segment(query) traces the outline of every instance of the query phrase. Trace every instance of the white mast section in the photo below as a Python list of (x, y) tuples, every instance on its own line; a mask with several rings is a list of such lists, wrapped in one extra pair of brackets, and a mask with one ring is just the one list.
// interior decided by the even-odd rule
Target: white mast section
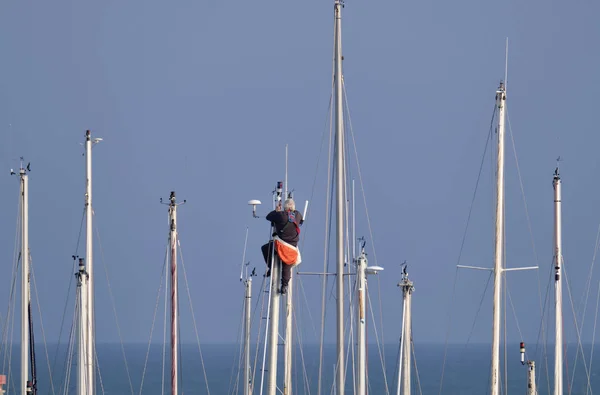
[(538, 395), (538, 393), (536, 387), (535, 365), (535, 361), (528, 361), (527, 363), (528, 367), (527, 380), (527, 395)]
[(367, 395), (367, 390), (366, 365), (367, 365), (366, 340), (366, 324), (367, 320), (366, 305), (366, 274), (367, 262), (364, 252), (357, 257), (357, 266), (358, 310), (357, 314), (358, 360), (358, 378), (357, 395)]
[(401, 287), (403, 294), (403, 310), (400, 349), (398, 378), (397, 387), (397, 395), (411, 395), (411, 366), (412, 336), (412, 293), (414, 290), (413, 282), (409, 280), (406, 264), (403, 269), (402, 281), (397, 286)]
[(504, 84), (502, 81), (496, 93), (496, 102), (499, 113), (498, 124), (497, 182), (495, 242), (494, 275), (493, 327), (492, 344), (491, 378), (490, 382), (491, 386), (490, 395), (500, 395), (499, 366), (500, 343), (501, 307), (501, 297), (504, 251), (504, 163), (505, 103), (506, 96)]
[(559, 168), (557, 167), (553, 178), (554, 194), (554, 209), (555, 213), (554, 230), (554, 236), (555, 252), (554, 256), (555, 272), (555, 356), (554, 379), (554, 395), (563, 395), (563, 340), (562, 321), (563, 317), (562, 306), (562, 283), (561, 272), (563, 263), (562, 250), (562, 228), (561, 197), (561, 181), (559, 173)]
[(251, 323), (251, 309), (252, 287), (252, 278), (248, 277), (245, 282), (245, 334), (244, 353), (245, 357), (244, 372), (244, 395), (248, 395), (252, 394), (252, 388), (253, 384), (250, 378), (251, 371), (250, 358), (250, 345)]
[(29, 348), (30, 344), (29, 331), (30, 277), (29, 243), (28, 224), (28, 176), (26, 170), (21, 162), (20, 174), (21, 210), (22, 231), (21, 260), (22, 264), (21, 281), (21, 362), (20, 393), (24, 395), (28, 393), (29, 363)]
[[(495, 229), (495, 244), (494, 265), (493, 269), (472, 266), (456, 265), (460, 268), (466, 268), (480, 270), (492, 270), (494, 275), (493, 319), (492, 342), (492, 350), (490, 384), (490, 395), (500, 395), (499, 367), (500, 365), (500, 348), (501, 306), (502, 280), (504, 272), (537, 269), (537, 266), (528, 267), (508, 268), (504, 268), (504, 253), (505, 243), (504, 239), (505, 221), (505, 206), (504, 201), (505, 193), (504, 189), (505, 133), (506, 89), (505, 82), (501, 81), (496, 92), (496, 107), (498, 111), (498, 118), (497, 133), (498, 137), (497, 162), (496, 214)], [(505, 70), (505, 79), (507, 74)]]
[(92, 182), (92, 143), (90, 130), (86, 131), (86, 175), (87, 179), (86, 186), (86, 256), (85, 260), (87, 272), (89, 277), (88, 282), (88, 307), (87, 327), (86, 364), (88, 369), (89, 395), (95, 395), (95, 381), (94, 356), (95, 352), (94, 315), (94, 287), (93, 264), (93, 229)]
[[(292, 268), (290, 275), (286, 298), (286, 317), (285, 338), (284, 342), (285, 346), (284, 351), (284, 380), (283, 395), (291, 395), (292, 391), (292, 360), (293, 328), (293, 293), (294, 273)], [(288, 192), (288, 146), (286, 143), (285, 150), (285, 170), (284, 195), (286, 199), (289, 197)]]
[(178, 395), (178, 306), (178, 288), (177, 265), (177, 206), (175, 193), (173, 190), (170, 194), (169, 214), (170, 220), (170, 271), (171, 313), (171, 337), (170, 341), (171, 355), (171, 395)]
[(407, 268), (405, 265), (402, 281), (400, 284), (403, 292), (403, 297), (405, 301), (406, 314), (404, 316), (404, 327), (403, 331), (405, 339), (403, 345), (404, 348), (403, 353), (403, 360), (402, 362), (404, 375), (403, 384), (403, 395), (411, 395), (411, 367), (412, 345), (412, 293), (414, 289), (413, 283), (408, 279)]
[(85, 362), (87, 353), (87, 339), (89, 338), (88, 325), (89, 314), (88, 291), (88, 285), (89, 277), (85, 267), (84, 259), (80, 258), (76, 275), (77, 279), (78, 297), (78, 354), (77, 377), (77, 395), (86, 395), (90, 392), (87, 366)]
[[(268, 370), (269, 376), (267, 395), (277, 395), (277, 365), (278, 351), (279, 329), (280, 295), (279, 287), (281, 282), (281, 262), (278, 256), (273, 250), (271, 253), (271, 285), (270, 292), (271, 304), (270, 308), (269, 347), (269, 366)], [(281, 204), (282, 182), (278, 182), (277, 188), (275, 192), (274, 206)], [(274, 249), (274, 244), (272, 248)]]
[(337, 300), (337, 367), (336, 388), (337, 394), (345, 394), (344, 326), (344, 280), (343, 276), (344, 272), (344, 194), (345, 190), (344, 183), (344, 173), (345, 169), (344, 154), (344, 140), (342, 80), (342, 60), (341, 37), (341, 18), (342, 0), (335, 0), (334, 6), (335, 20), (335, 132), (336, 141), (335, 145), (336, 195), (336, 230), (337, 290), (336, 294)]
[[(252, 280), (252, 278), (255, 274), (254, 269), (250, 275), (248, 275), (247, 263), (245, 261), (248, 233), (248, 228), (246, 228), (244, 248), (242, 263), (242, 271), (240, 277), (240, 281), (244, 281), (245, 291), (245, 296), (244, 343), (244, 395), (252, 395), (252, 388), (253, 384), (251, 378), (250, 351), (251, 319)], [(245, 280), (244, 277), (244, 269), (245, 271)]]
[(80, 292), (86, 295), (80, 295), (80, 339), (83, 343), (80, 346), (78, 363), (81, 365), (78, 378), (79, 382), (78, 387), (81, 391), (80, 394), (91, 395), (95, 395), (95, 362), (94, 358), (95, 354), (94, 297), (93, 254), (93, 216), (92, 193), (92, 149), (93, 145), (101, 141), (101, 137), (92, 139), (91, 133), (88, 129), (85, 134), (86, 176), (85, 211), (86, 213), (86, 249), (84, 270), (85, 274), (81, 280), (81, 285)]

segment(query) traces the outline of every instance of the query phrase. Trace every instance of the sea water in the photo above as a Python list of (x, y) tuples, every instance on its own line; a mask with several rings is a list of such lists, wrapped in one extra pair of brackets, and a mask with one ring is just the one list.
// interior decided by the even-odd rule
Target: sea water
[[(429, 344), (415, 344), (412, 370), (412, 394), (480, 395), (489, 393), (490, 361), (491, 346), (485, 344), (457, 345)], [(148, 344), (97, 344), (99, 372), (97, 379), (97, 394), (145, 394), (149, 395), (170, 394), (170, 359), (168, 346), (164, 355), (162, 345), (152, 344), (148, 352)], [(206, 381), (198, 346), (193, 344), (184, 344), (180, 347), (179, 370), (179, 392), (186, 395), (205, 394), (223, 395), (228, 394), (243, 394), (243, 373), (240, 369), (240, 346), (233, 344), (202, 344), (202, 357), (205, 367)], [(48, 359), (44, 346), (40, 344), (36, 348), (39, 395), (74, 394), (76, 387), (76, 357), (69, 372), (67, 349), (64, 345), (48, 345)], [(369, 344), (368, 382), (370, 395), (396, 394), (399, 345), (387, 345), (381, 349), (375, 344)], [(295, 349), (293, 372), (293, 394), (318, 394), (320, 345), (305, 345)], [(580, 351), (575, 363), (576, 345), (570, 345), (567, 349), (569, 357), (565, 362), (564, 394), (585, 394), (588, 383), (586, 368), (590, 369), (589, 358), (592, 346), (582, 346), (586, 356), (585, 367)], [(509, 377), (500, 376), (502, 391), (507, 387), (510, 394), (526, 394), (527, 367), (521, 364), (518, 344), (506, 346), (507, 360), (501, 359), (501, 371), (505, 365)], [(527, 357), (535, 359), (539, 395), (548, 394), (551, 387), (554, 367), (553, 346), (546, 346), (547, 354), (545, 358), (543, 345), (529, 347)], [(11, 384), (7, 395), (14, 393), (14, 385), (19, 379), (19, 348), (15, 346), (10, 350), (0, 350), (0, 374), (6, 374)], [(334, 381), (335, 345), (324, 345), (323, 354), (321, 394), (331, 394)], [(263, 349), (252, 346), (251, 366), (255, 370), (253, 394), (260, 394)], [(352, 368), (356, 364), (356, 355), (346, 352), (347, 377), (345, 393), (354, 394)], [(600, 380), (596, 372), (600, 362), (594, 357), (590, 378), (590, 386), (600, 391)], [(278, 374), (281, 389), (283, 374), (283, 347), (280, 347)], [(263, 385), (265, 395), (268, 377), (265, 373)], [(600, 349), (594, 349), (594, 355), (600, 357)], [(9, 356), (12, 361), (10, 368), (8, 362)], [(49, 369), (53, 372), (50, 381)], [(504, 346), (500, 354), (504, 357)], [(382, 360), (386, 366), (382, 370)]]

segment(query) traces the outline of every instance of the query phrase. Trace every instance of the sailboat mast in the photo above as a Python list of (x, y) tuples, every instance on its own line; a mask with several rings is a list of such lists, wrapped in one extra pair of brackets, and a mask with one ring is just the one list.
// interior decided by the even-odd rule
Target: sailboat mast
[(562, 257), (562, 229), (561, 198), (561, 181), (558, 166), (553, 177), (554, 193), (554, 205), (555, 213), (554, 232), (555, 254), (554, 260), (555, 266), (555, 348), (554, 389), (554, 395), (563, 395), (563, 358), (562, 347), (563, 343), (562, 322), (563, 315), (562, 308), (562, 284), (561, 273), (563, 260)]
[(366, 323), (367, 319), (366, 306), (366, 271), (367, 265), (364, 251), (357, 257), (358, 307), (357, 317), (358, 319), (357, 325), (358, 337), (358, 380), (357, 395), (367, 395), (366, 389), (367, 387), (366, 380), (366, 366), (367, 362), (366, 347)]
[[(283, 395), (291, 395), (292, 391), (292, 361), (293, 327), (293, 295), (294, 275), (293, 270), (291, 270), (286, 297), (286, 318), (284, 360), (284, 380)], [(286, 143), (285, 150), (285, 168), (284, 191), (284, 195), (286, 199), (290, 197), (291, 193), (288, 196), (288, 146)]]
[(78, 314), (78, 338), (77, 393), (79, 395), (87, 395), (89, 392), (89, 381), (87, 375), (88, 371), (86, 363), (88, 333), (88, 327), (87, 323), (88, 319), (88, 282), (89, 278), (85, 267), (84, 258), (79, 258), (78, 271), (74, 274), (77, 278)]
[(28, 393), (27, 389), (28, 385), (29, 369), (29, 316), (30, 288), (29, 273), (30, 275), (29, 246), (28, 221), (28, 176), (25, 168), (21, 165), (20, 171), (21, 197), (21, 217), (22, 225), (21, 229), (22, 233), (21, 259), (22, 263), (21, 304), (21, 377), (20, 384), (21, 388), (20, 392), (24, 395)]
[(252, 383), (250, 379), (251, 368), (250, 363), (250, 345), (251, 323), (251, 309), (252, 287), (252, 277), (247, 277), (245, 284), (245, 329), (244, 354), (245, 358), (244, 369), (244, 395), (250, 395), (252, 392)]
[(344, 136), (342, 92), (342, 60), (341, 37), (341, 18), (342, 0), (335, 0), (334, 6), (335, 18), (335, 153), (336, 161), (335, 165), (336, 173), (336, 229), (337, 293), (337, 369), (336, 388), (337, 394), (345, 394), (344, 345), (344, 280), (343, 276), (344, 270), (344, 193), (345, 189), (344, 184), (344, 173), (345, 169), (344, 154)]
[(402, 281), (400, 285), (403, 292), (403, 297), (405, 301), (404, 306), (406, 309), (403, 322), (404, 326), (403, 332), (405, 337), (403, 345), (404, 348), (403, 353), (403, 358), (402, 363), (404, 375), (402, 389), (403, 387), (402, 395), (411, 395), (411, 367), (412, 345), (412, 293), (414, 289), (413, 283), (409, 280), (405, 265)]
[(85, 384), (88, 388), (87, 395), (95, 395), (95, 379), (94, 356), (95, 352), (94, 313), (94, 287), (93, 264), (93, 230), (92, 226), (93, 222), (92, 189), (92, 143), (91, 133), (88, 129), (86, 132), (86, 192), (85, 196), (86, 222), (86, 256), (85, 261), (88, 280), (87, 281), (87, 315), (85, 318), (86, 331), (85, 360), (85, 365), (87, 368), (87, 379)]
[(493, 321), (492, 350), (491, 375), (490, 385), (491, 385), (490, 395), (499, 395), (499, 390), (500, 386), (499, 375), (500, 336), (501, 316), (501, 295), (503, 268), (504, 236), (504, 160), (505, 104), (506, 96), (504, 82), (501, 82), (496, 93), (496, 102), (499, 113), (497, 135), (498, 133), (497, 172), (497, 184), (495, 238), (494, 277)]
[(171, 353), (171, 395), (178, 395), (178, 351), (177, 347), (178, 341), (178, 294), (177, 271), (177, 218), (176, 214), (177, 208), (175, 192), (173, 190), (170, 194), (169, 214), (170, 218), (170, 269), (171, 313), (171, 339), (170, 343)]

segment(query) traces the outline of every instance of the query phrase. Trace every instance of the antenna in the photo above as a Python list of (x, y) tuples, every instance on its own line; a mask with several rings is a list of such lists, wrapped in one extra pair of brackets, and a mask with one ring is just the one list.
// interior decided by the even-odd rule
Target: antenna
[(257, 216), (256, 213), (256, 208), (257, 206), (262, 204), (260, 200), (253, 199), (253, 200), (248, 201), (248, 205), (250, 205), (253, 207), (253, 211), (252, 211), (254, 219), (255, 218), (259, 218), (258, 214)]
[(505, 90), (506, 92), (507, 84), (508, 64), (508, 37), (506, 37), (505, 56), (505, 71), (504, 82)]

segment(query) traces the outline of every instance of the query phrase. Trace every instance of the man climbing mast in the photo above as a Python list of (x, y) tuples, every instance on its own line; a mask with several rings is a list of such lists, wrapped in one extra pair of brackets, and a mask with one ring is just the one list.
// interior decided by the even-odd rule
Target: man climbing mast
[(285, 200), (282, 211), (281, 202), (277, 205), (275, 210), (271, 211), (266, 217), (275, 229), (272, 240), (262, 246), (261, 248), (266, 265), (269, 267), (266, 276), (270, 276), (271, 253), (274, 249), (282, 263), (281, 293), (286, 295), (288, 285), (291, 275), (291, 268), (301, 261), (300, 253), (297, 247), (300, 233), (300, 227), (303, 223), (303, 217), (301, 213), (296, 210), (294, 200), (290, 197)]

